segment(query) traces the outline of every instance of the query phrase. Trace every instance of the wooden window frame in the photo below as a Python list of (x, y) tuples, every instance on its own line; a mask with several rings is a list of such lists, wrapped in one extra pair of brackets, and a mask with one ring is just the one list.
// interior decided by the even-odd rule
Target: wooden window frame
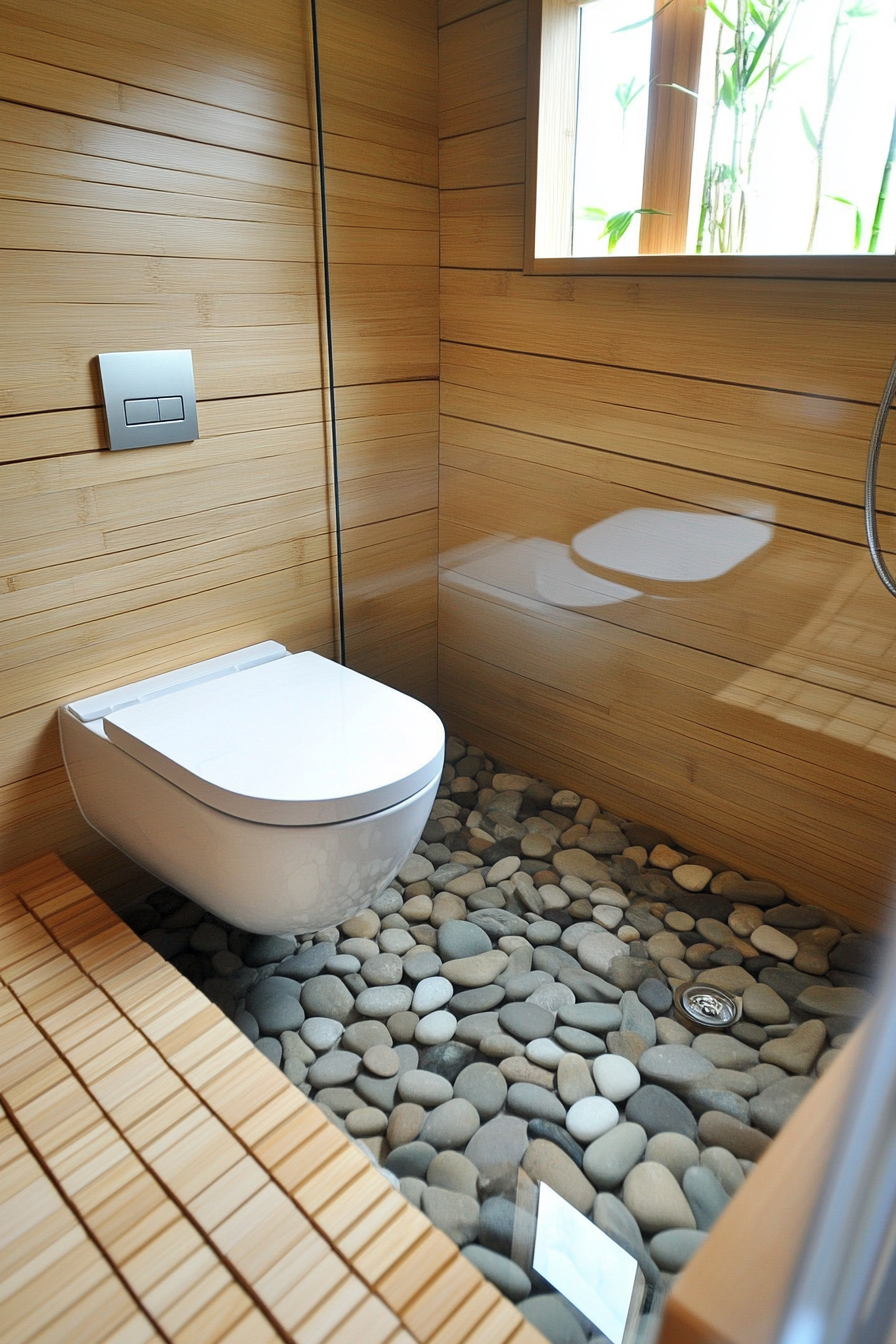
[[(707, 254), (656, 253), (622, 257), (571, 257), (580, 10), (579, 0), (529, 0), (524, 273), (551, 275), (666, 275), (671, 276), (862, 280), (896, 280), (896, 256), (873, 254), (754, 256)], [(666, 118), (666, 141), (693, 142), (696, 107), (660, 84), (678, 83), (691, 88), (694, 45), (681, 25), (703, 22), (691, 7), (690, 18), (671, 18), (654, 47), (648, 129), (660, 118)], [(641, 230), (649, 240), (661, 246), (675, 240), (675, 218), (683, 219), (679, 206), (691, 184), (669, 170), (669, 159), (649, 149), (656, 142), (649, 130), (645, 176), (652, 184), (651, 197), (669, 208), (669, 215), (642, 216)]]

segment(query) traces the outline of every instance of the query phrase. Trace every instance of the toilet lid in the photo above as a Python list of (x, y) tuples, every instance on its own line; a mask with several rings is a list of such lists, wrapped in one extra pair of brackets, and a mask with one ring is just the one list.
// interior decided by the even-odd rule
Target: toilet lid
[(444, 730), (440, 719), (425, 705), (393, 689), (310, 652), (289, 656), (112, 712), (103, 719), (106, 736), (121, 749), (202, 802), (230, 815), (267, 824), (308, 825), (341, 822), (381, 811), (407, 799), (431, 782), (443, 764)]

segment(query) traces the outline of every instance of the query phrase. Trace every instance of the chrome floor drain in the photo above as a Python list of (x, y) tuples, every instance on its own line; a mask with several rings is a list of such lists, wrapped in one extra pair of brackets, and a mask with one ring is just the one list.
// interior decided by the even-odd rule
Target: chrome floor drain
[(701, 1031), (722, 1031), (729, 1028), (740, 1019), (742, 1008), (741, 1001), (725, 991), (707, 985), (689, 984), (677, 989), (674, 996), (677, 1013), (680, 1021), (692, 1030)]

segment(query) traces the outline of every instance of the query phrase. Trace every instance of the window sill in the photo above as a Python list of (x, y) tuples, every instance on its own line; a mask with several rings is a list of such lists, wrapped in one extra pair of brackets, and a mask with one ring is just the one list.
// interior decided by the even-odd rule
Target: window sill
[(651, 255), (617, 257), (581, 257), (533, 258), (530, 251), (523, 271), (528, 275), (575, 275), (682, 276), (692, 278), (743, 278), (853, 280), (877, 281), (896, 280), (896, 257), (887, 255), (783, 256)]

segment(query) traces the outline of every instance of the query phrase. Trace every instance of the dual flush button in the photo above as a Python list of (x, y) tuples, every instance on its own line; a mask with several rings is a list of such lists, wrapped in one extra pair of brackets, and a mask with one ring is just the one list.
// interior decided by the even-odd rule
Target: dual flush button
[(184, 409), (182, 396), (155, 398), (124, 401), (125, 419), (128, 426), (164, 422), (182, 421), (184, 417)]
[(199, 438), (191, 350), (171, 350), (104, 353), (98, 357), (110, 447), (115, 450), (190, 442)]

